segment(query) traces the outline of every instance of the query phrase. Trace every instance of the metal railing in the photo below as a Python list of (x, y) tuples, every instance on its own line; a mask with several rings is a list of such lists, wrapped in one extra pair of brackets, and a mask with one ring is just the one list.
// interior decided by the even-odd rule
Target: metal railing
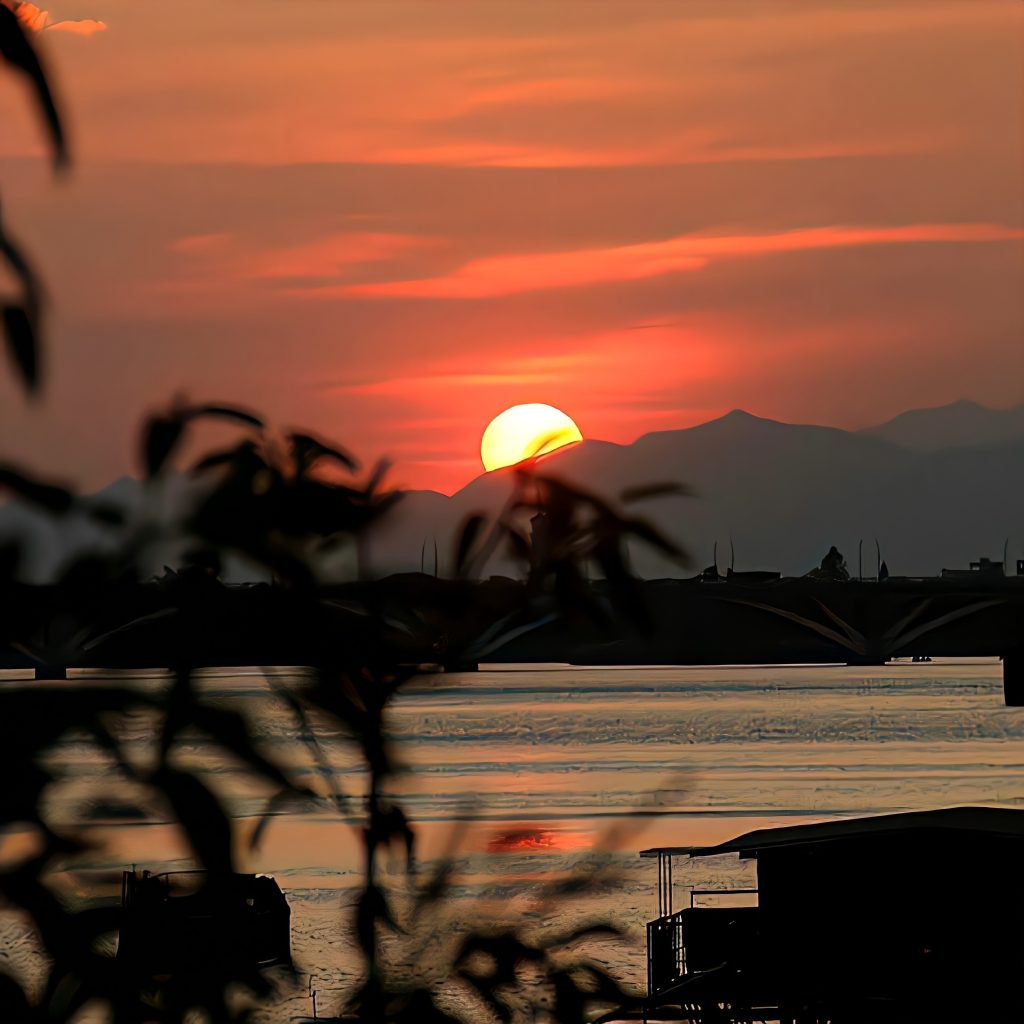
[(648, 997), (654, 996), (675, 984), (685, 976), (686, 970), (682, 926), (683, 910), (660, 918), (647, 924)]
[[(687, 975), (687, 964), (683, 925), (685, 910), (671, 912), (671, 894), (667, 899), (663, 898), (660, 909), (668, 908), (670, 912), (664, 913), (657, 919), (647, 924), (647, 939), (648, 997), (654, 996), (678, 983)], [(701, 897), (756, 896), (759, 891), (755, 888), (742, 888), (726, 889), (690, 889), (690, 910), (697, 908), (696, 900)]]

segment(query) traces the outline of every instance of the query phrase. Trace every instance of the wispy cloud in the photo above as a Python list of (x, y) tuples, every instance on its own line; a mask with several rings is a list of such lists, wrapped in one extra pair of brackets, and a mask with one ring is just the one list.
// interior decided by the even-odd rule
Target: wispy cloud
[(558, 378), (555, 373), (529, 372), (497, 372), (493, 373), (434, 373), (422, 376), (396, 377), (362, 383), (327, 386), (326, 391), (357, 395), (405, 398), (420, 396), (427, 391), (440, 397), (453, 389), (472, 388), (488, 388), (499, 389), (546, 383)]
[(302, 291), (306, 288), (337, 285), (359, 279), (360, 267), (392, 263), (392, 273), (409, 273), (410, 265), (405, 260), (417, 254), (437, 249), (445, 244), (443, 239), (412, 234), (352, 231), (341, 232), (295, 244), (257, 243), (242, 235), (229, 232), (215, 232), (180, 236), (169, 243), (167, 249), (178, 258), (176, 268), (157, 285), (160, 291), (199, 292), (222, 289), (229, 283), (243, 286), (277, 281), (287, 289)]
[(256, 255), (247, 271), (249, 276), (260, 278), (338, 277), (352, 267), (369, 263), (389, 262), (411, 254), (436, 248), (441, 243), (440, 239), (417, 235), (380, 232), (346, 232), (333, 235), (306, 243), (266, 251)]
[(449, 273), (431, 278), (377, 282), (324, 290), (334, 294), (362, 297), (400, 297), (450, 299), (478, 299), (525, 292), (639, 280), (699, 269), (722, 259), (860, 246), (880, 246), (931, 243), (980, 243), (1024, 239), (1023, 229), (991, 224), (917, 224), (889, 227), (826, 226), (766, 234), (744, 234), (715, 236), (685, 235), (660, 241), (613, 247), (501, 255), (471, 261)]

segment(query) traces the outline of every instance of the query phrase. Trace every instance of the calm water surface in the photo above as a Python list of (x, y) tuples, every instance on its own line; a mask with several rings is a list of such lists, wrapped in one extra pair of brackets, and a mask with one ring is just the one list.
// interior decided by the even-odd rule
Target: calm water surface
[[(452, 846), (459, 870), (453, 898), (420, 947), (399, 940), (392, 951), (396, 963), (422, 962), (449, 937), (480, 921), (505, 916), (545, 930), (567, 919), (612, 918), (638, 938), (655, 909), (655, 867), (635, 855), (646, 846), (715, 843), (752, 828), (838, 816), (963, 804), (1024, 802), (1024, 710), (1003, 707), (998, 661), (959, 662), (870, 667), (534, 668), (424, 677), (397, 701), (391, 725), (398, 755), (410, 770), (394, 784), (419, 832), (421, 866)], [(358, 848), (352, 824), (325, 806), (297, 806), (275, 817), (258, 852), (240, 849), (245, 868), (273, 873), (290, 897), (296, 955), (320, 992), (322, 1009), (359, 969), (339, 927), (358, 877)], [(264, 749), (312, 787), (325, 791), (325, 780), (298, 725), (259, 672), (204, 674), (202, 686), (212, 701), (246, 712)], [(99, 822), (90, 827), (105, 847), (91, 861), (95, 869), (117, 869), (131, 863), (162, 869), (186, 866), (188, 855), (158, 807), (138, 821)], [(54, 796), (53, 817), (75, 820), (113, 788), (112, 766), (83, 743), (69, 742), (55, 754), (69, 778)], [(183, 754), (226, 798), (245, 836), (251, 830), (268, 794), (247, 781), (239, 764), (210, 750), (198, 734)], [(538, 898), (543, 882), (580, 864), (610, 866), (617, 874), (569, 906), (556, 908)], [(721, 859), (677, 869), (677, 904), (691, 887), (752, 883), (751, 868)], [(321, 734), (337, 785), (358, 795), (362, 780), (354, 753), (342, 736)], [(642, 951), (637, 948), (609, 950), (606, 958), (627, 980), (642, 981)], [(135, 757), (148, 755), (152, 724), (140, 717), (126, 732)], [(280, 1015), (307, 1010), (306, 994), (286, 997)], [(393, 864), (389, 880), (399, 898), (407, 884), (401, 862)], [(157, 676), (143, 685), (164, 685)]]

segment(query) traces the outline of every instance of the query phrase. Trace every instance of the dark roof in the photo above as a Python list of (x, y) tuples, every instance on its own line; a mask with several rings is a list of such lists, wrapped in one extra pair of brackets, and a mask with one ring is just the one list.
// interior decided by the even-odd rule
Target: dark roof
[(754, 857), (762, 851), (826, 842), (861, 839), (866, 837), (905, 836), (927, 832), (942, 832), (960, 840), (969, 835), (1024, 840), (1024, 809), (967, 806), (855, 818), (836, 819), (822, 822), (755, 830), (713, 847), (662, 847), (642, 851), (641, 856), (652, 857), (662, 853), (695, 857), (734, 853)]

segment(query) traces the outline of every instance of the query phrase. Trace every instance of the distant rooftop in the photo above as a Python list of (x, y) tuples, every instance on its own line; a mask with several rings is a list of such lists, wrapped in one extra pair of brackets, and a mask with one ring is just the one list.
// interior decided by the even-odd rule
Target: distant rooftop
[(641, 857), (653, 857), (662, 854), (696, 857), (735, 853), (745, 856), (754, 856), (763, 851), (813, 844), (871, 837), (906, 835), (927, 832), (944, 832), (951, 839), (961, 839), (970, 835), (1024, 840), (1024, 809), (965, 806), (960, 807), (842, 819), (806, 824), (755, 830), (718, 845), (709, 847), (670, 847), (652, 848), (641, 852)]

